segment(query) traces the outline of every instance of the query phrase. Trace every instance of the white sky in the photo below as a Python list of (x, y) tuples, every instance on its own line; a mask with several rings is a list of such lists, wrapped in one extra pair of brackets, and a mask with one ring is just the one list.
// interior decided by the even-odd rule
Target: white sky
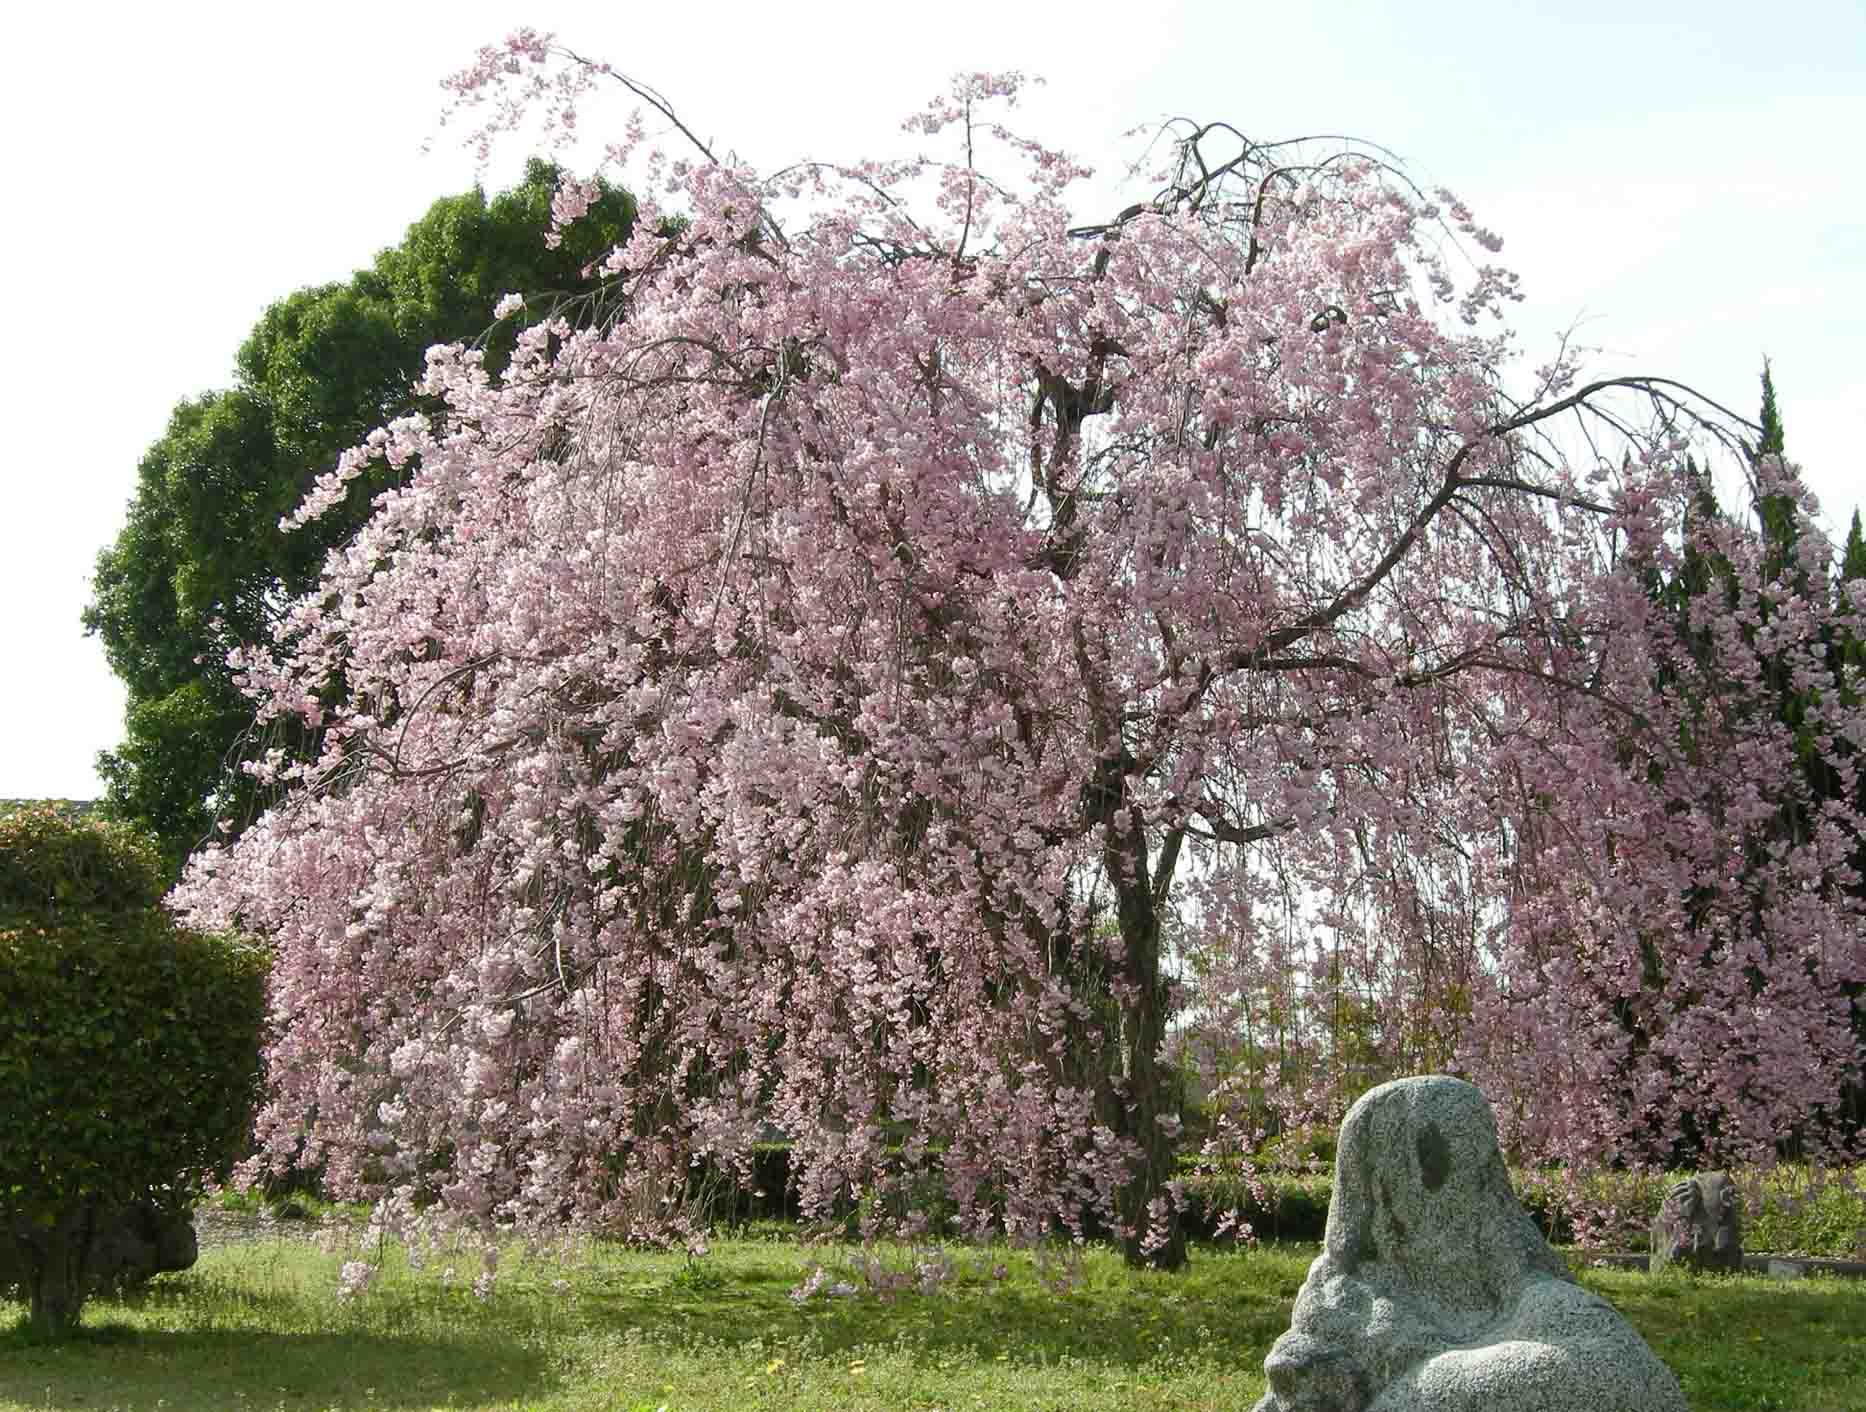
[[(0, 225), (13, 333), (0, 348), (0, 384), (14, 449), (0, 487), (0, 797), (101, 795), (93, 757), (119, 739), (123, 694), (79, 622), (94, 556), (120, 529), (140, 457), (179, 399), (230, 383), (233, 353), (267, 304), (300, 286), (348, 277), (440, 197), (469, 187), (474, 169), (449, 133), (423, 158), (442, 100), (436, 81), (517, 25), (530, 24), (659, 87), (697, 130), (768, 170), (800, 157), (870, 156), (956, 70), (1022, 68), (1049, 80), (1025, 105), (1024, 129), (1116, 173), (1134, 150), (1121, 133), (1172, 114), (1228, 121), (1258, 138), (1344, 132), (1393, 148), (1423, 185), (1450, 185), (1499, 233), (1529, 297), (1514, 320), (1533, 361), (1577, 321), (1595, 371), (1672, 375), (1753, 417), (1761, 356), (1771, 356), (1791, 455), (1802, 462), (1837, 534), (1866, 490), (1866, 8), (1856, 0), (1781, 0), (1771, 7), (1717, 0), (1252, 3), (947, 0), (933, 6), (829, 3), (426, 5), (330, 0), (315, 7), (195, 2), (171, 6), (33, 5), (7, 23), (12, 62), (0, 96), (0, 167), (11, 213)], [(525, 155), (514, 146), (487, 176), (489, 189), (508, 185)], [(621, 106), (590, 113), (585, 130), (620, 128)]]

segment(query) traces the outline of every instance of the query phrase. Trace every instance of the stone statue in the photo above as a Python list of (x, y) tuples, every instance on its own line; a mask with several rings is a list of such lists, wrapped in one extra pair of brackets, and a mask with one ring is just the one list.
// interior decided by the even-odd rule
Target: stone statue
[[(191, 1269), (198, 1257), (198, 1243), (190, 1212), (167, 1213), (151, 1201), (142, 1201), (104, 1208), (94, 1215), (89, 1244), (82, 1262), (86, 1293), (114, 1292), (139, 1287), (158, 1273)], [(10, 1230), (0, 1225), (0, 1296), (30, 1287), (29, 1261), (33, 1260), (35, 1243), (43, 1259), (42, 1232), (22, 1218)]]
[(93, 1241), (88, 1268), (99, 1290), (116, 1290), (139, 1287), (157, 1274), (190, 1269), (198, 1260), (198, 1243), (191, 1213), (167, 1214), (150, 1202), (138, 1202), (117, 1209), (112, 1220), (101, 1225)]
[(1680, 1182), (1669, 1190), (1652, 1225), (1649, 1270), (1655, 1274), (1674, 1262), (1702, 1271), (1741, 1271), (1742, 1257), (1738, 1196), (1734, 1184), (1725, 1172), (1710, 1172)]
[(1255, 1412), (1581, 1412), (1688, 1412), (1675, 1377), (1608, 1302), (1580, 1288), (1514, 1197), (1499, 1147), (1493, 1115), (1481, 1091), (1455, 1078), (1432, 1076), (1390, 1082), (1367, 1093), (1350, 1110), (1341, 1129), (1325, 1245), (1296, 1298), (1290, 1329), (1277, 1340), (1264, 1364), (1270, 1387)]

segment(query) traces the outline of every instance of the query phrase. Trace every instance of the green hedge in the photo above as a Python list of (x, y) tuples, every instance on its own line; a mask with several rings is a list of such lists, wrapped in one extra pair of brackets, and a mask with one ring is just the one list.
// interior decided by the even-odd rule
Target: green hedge
[(1246, 1181), (1236, 1170), (1189, 1170), (1181, 1178), (1188, 1204), (1182, 1218), (1189, 1235), (1196, 1240), (1217, 1238), (1220, 1226), (1232, 1212), (1259, 1241), (1318, 1242), (1323, 1238), (1332, 1185), (1331, 1174), (1260, 1173), (1254, 1183)]
[(0, 816), (0, 1207), (33, 1218), (75, 1199), (188, 1201), (206, 1179), (224, 1172), (246, 1141), (259, 1073), (266, 961), (262, 951), (235, 939), (180, 930), (157, 905), (162, 879), (154, 844), (132, 832), (47, 808), (30, 808)]
[(116, 912), (156, 907), (165, 889), (160, 855), (153, 840), (126, 825), (85, 817), (67, 805), (47, 802), (0, 807), (0, 915), (24, 912), (47, 916), (97, 910)]
[[(1738, 1169), (1730, 1172), (1742, 1197), (1741, 1236), (1745, 1252), (1799, 1255), (1841, 1259), (1866, 1259), (1866, 1168), (1848, 1170), (1784, 1164), (1771, 1169)], [(1516, 1172), (1512, 1175), (1520, 1200), (1557, 1244), (1581, 1242), (1600, 1249), (1643, 1253), (1649, 1249), (1650, 1225), (1670, 1187), (1694, 1173), (1606, 1171), (1580, 1174), (1570, 1183), (1561, 1172)]]
[[(1848, 1172), (1785, 1165), (1768, 1172), (1750, 1171), (1733, 1174), (1744, 1197), (1743, 1240), (1746, 1251), (1866, 1260), (1866, 1167)], [(1511, 1176), (1518, 1198), (1547, 1238), (1560, 1247), (1577, 1244), (1582, 1236), (1594, 1248), (1640, 1253), (1648, 1248), (1650, 1223), (1669, 1187), (1690, 1173), (1598, 1172), (1567, 1181), (1560, 1171), (1516, 1171)], [(1182, 1219), (1193, 1239), (1213, 1239), (1233, 1211), (1259, 1241), (1317, 1243), (1323, 1240), (1332, 1191), (1332, 1171), (1323, 1166), (1304, 1171), (1261, 1171), (1253, 1184), (1236, 1169), (1202, 1167), (1188, 1158), (1180, 1176), (1188, 1203)], [(688, 1195), (709, 1194), (702, 1218), (728, 1225), (797, 1220), (795, 1193), (789, 1189), (788, 1145), (768, 1142), (754, 1152), (755, 1187), (746, 1190), (707, 1163)], [(1102, 1236), (1098, 1223), (1090, 1222), (1091, 1235)]]
[[(1766, 1172), (1754, 1170), (1733, 1173), (1744, 1199), (1742, 1237), (1745, 1251), (1866, 1260), (1866, 1168), (1844, 1171), (1785, 1165)], [(1579, 1176), (1571, 1184), (1559, 1171), (1513, 1171), (1516, 1194), (1544, 1234), (1556, 1245), (1574, 1245), (1580, 1237), (1596, 1248), (1642, 1253), (1648, 1249), (1650, 1224), (1668, 1188), (1691, 1173), (1598, 1172)], [(1235, 1171), (1193, 1171), (1183, 1177), (1189, 1203), (1185, 1221), (1195, 1237), (1210, 1237), (1226, 1212), (1236, 1208), (1259, 1240), (1317, 1242), (1323, 1238), (1332, 1186), (1331, 1172), (1260, 1174), (1261, 1195)]]
[(38, 1210), (84, 1196), (129, 1201), (152, 1192), (172, 1192), (181, 1201), (227, 1167), (246, 1140), (257, 1079), (265, 962), (258, 952), (221, 938), (183, 933), (157, 913), (145, 912), (53, 923), (26, 914), (0, 915), (0, 1204)]

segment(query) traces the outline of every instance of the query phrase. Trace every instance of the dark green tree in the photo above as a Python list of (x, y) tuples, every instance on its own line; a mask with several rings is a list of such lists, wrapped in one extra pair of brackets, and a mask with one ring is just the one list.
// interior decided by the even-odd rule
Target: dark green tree
[(1759, 418), (1760, 434), (1753, 455), (1756, 459), (1770, 455), (1783, 456), (1785, 448), (1785, 439), (1774, 390), (1770, 365), (1765, 357), (1761, 378), (1762, 396)]
[[(1772, 457), (1777, 473), (1786, 472), (1784, 431), (1776, 401), (1771, 371), (1765, 358), (1761, 379), (1762, 397), (1759, 417), (1760, 435), (1749, 456), (1758, 480), (1756, 512), (1771, 551), (1765, 561), (1765, 575), (1773, 581), (1791, 569), (1801, 537), (1800, 514), (1790, 487), (1775, 483), (1764, 469), (1764, 461)], [(1807, 573), (1796, 564), (1790, 575), (1799, 590), (1808, 591)]]
[[(336, 511), (288, 535), (277, 528), (318, 476), (373, 428), (419, 407), (412, 386), (433, 343), (484, 339), (490, 369), (503, 367), (520, 323), (571, 305), (579, 323), (606, 317), (602, 285), (585, 271), (629, 232), (635, 208), (627, 194), (609, 186), (553, 250), (544, 241), (559, 170), (534, 159), (520, 185), (489, 200), (480, 189), (437, 201), (403, 238), (348, 281), (298, 290), (270, 306), (236, 355), (234, 387), (183, 400), (141, 462), (126, 525), (98, 558), (83, 626), (103, 640), (108, 661), (129, 692), (123, 742), (98, 758), (110, 814), (154, 833), (171, 876), (220, 819), (245, 822), (262, 803), (238, 764), (270, 746), (309, 748), (302, 738), (261, 737), (224, 661), (233, 646), (267, 641), (285, 606), (314, 585), (328, 551), (349, 541), (366, 518), (372, 498), (399, 474), (379, 465)], [(528, 311), (494, 326), (494, 303), (512, 291), (527, 295)]]
[[(1800, 554), (1806, 528), (1795, 470), (1785, 459), (1785, 431), (1767, 361), (1762, 372), (1758, 439), (1748, 450), (1754, 487), (1753, 509), (1767, 545), (1752, 637), (1795, 600), (1811, 601), (1824, 649), (1826, 672), (1812, 682), (1797, 676), (1788, 652), (1763, 653), (1759, 682), (1710, 682), (1703, 709), (1770, 713), (1794, 731), (1801, 779), (1792, 787), (1773, 791), (1776, 806), (1767, 824), (1753, 831), (1745, 852), (1758, 869), (1771, 850), (1806, 843), (1827, 802), (1845, 800), (1853, 791), (1855, 807), (1866, 806), (1866, 786), (1848, 782), (1857, 746), (1842, 737), (1822, 741), (1821, 694), (1829, 691), (1851, 706), (1860, 669), (1866, 666), (1866, 647), (1848, 627), (1844, 584), (1866, 575), (1866, 547), (1857, 510), (1834, 579), (1829, 568), (1811, 570)], [(1682, 661), (1659, 664), (1660, 683), (1669, 685), (1685, 670), (1703, 672), (1714, 659), (1707, 627), (1686, 627), (1709, 619), (1699, 600), (1712, 593), (1724, 597), (1726, 608), (1738, 608), (1743, 592), (1731, 567), (1701, 533), (1726, 518), (1705, 478), (1684, 531), (1685, 547), (1678, 568), (1669, 580), (1653, 579), (1654, 598), (1682, 626)], [(1866, 1090), (1856, 1078), (1838, 1095), (1832, 1116), (1843, 1134), (1866, 1129)], [(1853, 980), (1840, 983), (1850, 1002), (1862, 1062), (1866, 1064), (1866, 984)], [(1856, 875), (1866, 878), (1866, 842), (1854, 850), (1851, 866)], [(1695, 1154), (1686, 1151), (1678, 1159), (1688, 1163)]]
[(1853, 514), (1847, 539), (1843, 551), (1840, 581), (1844, 583), (1866, 578), (1866, 538), (1862, 538), (1861, 512), (1856, 508)]
[[(1829, 638), (1829, 667), (1845, 707), (1857, 706), (1862, 683), (1866, 683), (1866, 636), (1844, 625)], [(1848, 612), (1848, 585), (1862, 589), (1862, 601), (1866, 603), (1866, 538), (1862, 534), (1861, 514), (1855, 508), (1841, 557), (1834, 593), (1837, 615)], [(1866, 1132), (1866, 1071), (1844, 1088), (1839, 1103), (1840, 1120), (1854, 1133)], [(1843, 986), (1852, 1006), (1852, 1023), (1862, 1059), (1862, 1070), (1866, 1070), (1866, 976)], [(1847, 787), (1841, 764), (1858, 764), (1860, 751), (1856, 742), (1838, 741), (1833, 754), (1835, 767), (1829, 772), (1828, 787), (1837, 794)], [(1855, 775), (1855, 805), (1866, 811), (1866, 769)], [(1866, 889), (1866, 843), (1855, 853), (1854, 867)]]

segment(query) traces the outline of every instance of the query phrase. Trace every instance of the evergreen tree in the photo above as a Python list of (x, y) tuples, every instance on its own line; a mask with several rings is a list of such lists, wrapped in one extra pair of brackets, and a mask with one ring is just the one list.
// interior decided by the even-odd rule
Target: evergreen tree
[(1843, 553), (1840, 577), (1842, 584), (1866, 577), (1866, 539), (1862, 538), (1861, 512), (1856, 508), (1853, 514), (1848, 536)]
[[(1845, 624), (1829, 639), (1829, 668), (1843, 709), (1857, 705), (1866, 683), (1866, 635)], [(1844, 1123), (1853, 1131), (1866, 1130), (1866, 977), (1849, 982), (1843, 988), (1851, 1003), (1854, 1030), (1862, 1057), (1862, 1075), (1844, 1088), (1839, 1109)], [(1853, 611), (1849, 597), (1849, 585), (1860, 585), (1866, 578), (1866, 537), (1862, 536), (1861, 516), (1857, 507), (1853, 513), (1834, 589), (1835, 615), (1843, 618)], [(1836, 761), (1860, 766), (1860, 751), (1856, 743), (1841, 739), (1835, 746)], [(1866, 806), (1866, 769), (1855, 775), (1853, 787), (1857, 804)], [(1854, 868), (1866, 889), (1866, 844), (1855, 853)], [(1847, 789), (1846, 776), (1835, 768), (1827, 784), (1836, 795)], [(1862, 609), (1866, 609), (1866, 585), (1855, 590)]]
[[(155, 833), (172, 876), (221, 819), (243, 825), (263, 803), (241, 765), (274, 745), (295, 753), (308, 747), (302, 728), (277, 725), (255, 733), (252, 709), (225, 664), (230, 648), (267, 642), (286, 605), (316, 584), (328, 553), (352, 540), (378, 494), (405, 474), (379, 463), (336, 512), (288, 534), (278, 526), (320, 475), (374, 428), (422, 407), (412, 388), (434, 343), (482, 341), (489, 371), (503, 367), (521, 324), (547, 316), (567, 301), (600, 301), (603, 286), (587, 273), (591, 263), (629, 234), (635, 206), (626, 193), (602, 185), (592, 210), (549, 249), (544, 238), (561, 172), (534, 159), (520, 185), (489, 200), (479, 189), (437, 201), (400, 241), (347, 281), (298, 290), (270, 306), (237, 353), (235, 386), (178, 403), (167, 429), (143, 457), (125, 528), (99, 555), (83, 625), (102, 638), (109, 663), (128, 690), (124, 741), (98, 758), (110, 815)], [(529, 310), (494, 324), (495, 301), (513, 292), (529, 296)], [(601, 307), (578, 309), (582, 318), (607, 316)]]
[[(1866, 574), (1866, 547), (1856, 510), (1836, 582), (1811, 570), (1800, 555), (1805, 526), (1799, 474), (1785, 458), (1785, 431), (1768, 362), (1762, 372), (1759, 436), (1747, 449), (1752, 480), (1752, 509), (1765, 541), (1763, 572), (1747, 637), (1753, 646), (1767, 626), (1788, 613), (1817, 620), (1826, 674), (1799, 672), (1793, 646), (1762, 651), (1760, 679), (1743, 684), (1716, 678), (1709, 671), (1716, 658), (1708, 625), (1725, 611), (1740, 607), (1744, 590), (1716, 543), (1728, 520), (1707, 478), (1692, 461), (1687, 466), (1700, 488), (1682, 529), (1683, 547), (1678, 567), (1668, 579), (1655, 572), (1649, 580), (1653, 597), (1677, 627), (1681, 653), (1656, 667), (1657, 683), (1669, 689), (1691, 674), (1701, 674), (1701, 712), (1770, 713), (1794, 733), (1800, 778), (1775, 791), (1768, 824), (1751, 830), (1745, 850), (1746, 868), (1759, 876), (1772, 850), (1805, 844), (1829, 800), (1845, 799), (1855, 747), (1844, 739), (1821, 740), (1824, 691), (1843, 705), (1857, 704), (1857, 688), (1846, 681), (1846, 664), (1866, 664), (1866, 649), (1844, 623), (1848, 608), (1842, 585)], [(1857, 1081), (1846, 1086), (1838, 1101), (1844, 1129), (1857, 1130), (1866, 1119), (1866, 1090)], [(1866, 1057), (1866, 989), (1857, 979), (1839, 982), (1853, 1006), (1854, 1026)], [(1686, 902), (1694, 926), (1702, 920), (1699, 897)], [(1854, 858), (1854, 871), (1866, 878), (1865, 844)], [(1685, 760), (1694, 759), (1693, 741), (1680, 741)], [(1645, 983), (1656, 986), (1662, 978), (1649, 967)], [(1687, 1121), (1687, 1143), (1703, 1134)], [(1723, 596), (1722, 605), (1703, 602), (1711, 593)], [(1681, 1150), (1678, 1159), (1689, 1162), (1696, 1154)], [(1769, 905), (1768, 898), (1756, 897), (1757, 909)], [(1636, 1047), (1649, 1037), (1633, 1032)]]

